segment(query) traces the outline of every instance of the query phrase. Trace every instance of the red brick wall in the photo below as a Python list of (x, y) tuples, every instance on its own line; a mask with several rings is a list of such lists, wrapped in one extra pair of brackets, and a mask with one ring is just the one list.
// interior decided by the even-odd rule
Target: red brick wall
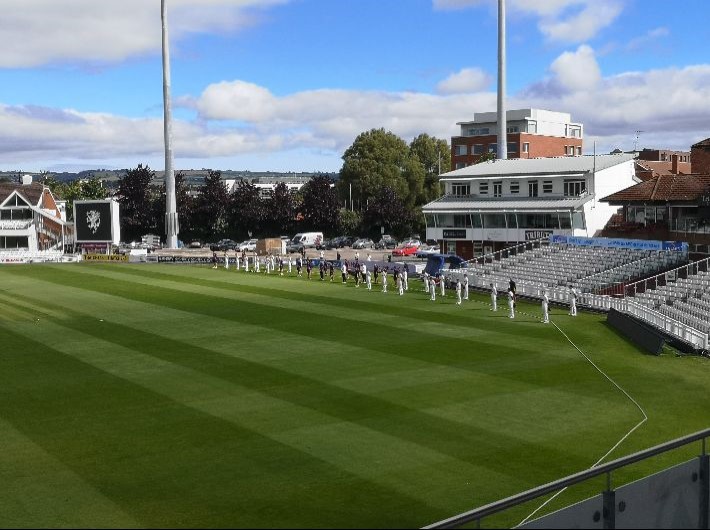
[[(517, 144), (517, 152), (508, 152), (508, 158), (525, 158), (546, 157), (565, 156), (565, 146), (574, 146), (576, 155), (577, 147), (582, 147), (583, 143), (581, 138), (572, 138), (543, 136), (525, 133), (513, 133), (507, 135), (507, 142)], [(451, 142), (451, 168), (455, 170), (456, 164), (462, 162), (467, 166), (477, 162), (480, 156), (470, 154), (474, 144), (482, 144), (487, 154), (489, 145), (497, 143), (497, 135), (487, 135), (485, 136), (463, 137), (452, 137)], [(467, 145), (467, 155), (456, 155), (456, 145)], [(522, 143), (529, 143), (529, 153), (522, 153)]]
[(692, 172), (698, 174), (710, 174), (710, 146), (704, 146), (700, 147), (693, 147), (691, 150), (691, 162)]

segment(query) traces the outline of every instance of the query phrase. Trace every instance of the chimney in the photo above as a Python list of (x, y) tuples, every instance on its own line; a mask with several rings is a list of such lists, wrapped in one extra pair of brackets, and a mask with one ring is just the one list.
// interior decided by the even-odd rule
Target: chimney
[(671, 160), (672, 164), (671, 173), (675, 174), (679, 174), (679, 155), (675, 154), (671, 154)]

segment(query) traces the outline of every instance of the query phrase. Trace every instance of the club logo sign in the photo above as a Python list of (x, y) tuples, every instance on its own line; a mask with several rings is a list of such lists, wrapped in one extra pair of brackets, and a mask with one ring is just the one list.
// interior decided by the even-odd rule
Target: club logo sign
[(87, 225), (90, 230), (92, 234), (96, 234), (100, 226), (101, 222), (101, 214), (96, 210), (91, 210), (87, 212), (86, 219)]

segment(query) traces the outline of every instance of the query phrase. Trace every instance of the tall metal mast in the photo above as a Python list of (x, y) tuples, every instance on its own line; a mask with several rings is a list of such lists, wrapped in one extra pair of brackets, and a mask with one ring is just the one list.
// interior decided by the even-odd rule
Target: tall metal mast
[(178, 216), (176, 206), (176, 200), (175, 179), (173, 165), (172, 138), (172, 121), (170, 87), (170, 67), (167, 8), (167, 0), (161, 0), (162, 42), (163, 88), (164, 116), (165, 175), (166, 201), (165, 227), (167, 236), (166, 241), (166, 246), (171, 249), (177, 248), (177, 238), (179, 231)]
[(506, 59), (505, 36), (505, 0), (498, 0), (498, 76), (497, 99), (497, 120), (498, 124), (497, 139), (497, 159), (507, 159), (507, 130), (506, 107), (505, 89), (506, 83)]

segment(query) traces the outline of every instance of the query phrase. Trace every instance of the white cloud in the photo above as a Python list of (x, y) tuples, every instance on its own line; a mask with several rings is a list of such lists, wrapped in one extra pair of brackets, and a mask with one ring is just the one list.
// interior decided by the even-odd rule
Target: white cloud
[(648, 31), (645, 35), (632, 39), (625, 45), (625, 50), (633, 52), (651, 44), (651, 43), (669, 35), (671, 31), (665, 27), (658, 27)]
[[(132, 56), (159, 52), (161, 44), (160, 2), (156, 0), (61, 0), (3, 0), (3, 15), (0, 19), (0, 34), (3, 44), (0, 48), (0, 67), (23, 68), (58, 62), (117, 62)], [(190, 33), (211, 32), (233, 30), (253, 24), (256, 11), (289, 0), (171, 0), (168, 5), (171, 38), (173, 42)]]
[[(408, 140), (423, 132), (448, 140), (459, 133), (456, 122), (472, 119), (474, 112), (495, 111), (496, 95), (493, 91), (451, 95), (418, 93), (327, 89), (307, 90), (278, 96), (262, 86), (239, 80), (210, 84), (200, 95), (182, 101), (198, 112), (195, 120), (176, 120), (174, 126), (174, 149), (176, 160), (202, 160), (205, 167), (214, 165), (213, 160), (223, 157), (258, 156), (282, 160), (287, 152), (307, 153), (294, 160), (292, 170), (312, 170), (314, 158), (327, 159), (330, 169), (359, 133), (380, 126)], [(634, 130), (643, 130), (640, 146), (687, 149), (691, 144), (708, 136), (710, 119), (710, 64), (627, 73), (606, 77), (600, 76), (593, 50), (584, 44), (575, 51), (562, 54), (550, 65), (550, 77), (509, 98), (508, 108), (542, 108), (572, 113), (572, 119), (585, 125), (585, 151), (591, 151), (593, 141), (597, 139), (599, 152), (633, 147)], [(97, 165), (117, 165), (116, 160), (124, 160), (124, 168), (146, 160), (161, 160), (162, 148), (162, 119), (131, 119), (120, 116), (35, 106), (0, 106), (0, 164), (6, 167), (16, 167), (44, 160), (50, 165), (70, 161), (96, 161)], [(302, 160), (308, 160), (308, 167), (299, 166)]]
[(600, 31), (611, 24), (620, 14), (622, 10), (621, 4), (615, 0), (586, 0), (584, 8), (580, 11), (560, 18), (552, 17), (542, 19), (538, 26), (542, 33), (550, 40), (566, 42), (583, 42), (592, 38)]
[[(539, 18), (538, 28), (547, 39), (554, 41), (577, 43), (589, 40), (602, 30), (613, 23), (622, 11), (622, 0), (513, 0), (505, 5), (508, 11), (514, 13), (521, 13)], [(433, 0), (433, 9), (446, 10), (453, 10), (462, 9), (484, 5), (494, 8), (496, 3), (494, 0)]]
[(490, 85), (493, 79), (485, 71), (479, 68), (465, 68), (453, 74), (437, 84), (437, 92), (441, 94), (458, 94), (475, 92), (487, 89)]
[(587, 45), (582, 45), (574, 52), (564, 52), (551, 64), (550, 68), (559, 84), (564, 90), (571, 91), (578, 91), (593, 90), (601, 79), (601, 71), (595, 57), (594, 50)]

